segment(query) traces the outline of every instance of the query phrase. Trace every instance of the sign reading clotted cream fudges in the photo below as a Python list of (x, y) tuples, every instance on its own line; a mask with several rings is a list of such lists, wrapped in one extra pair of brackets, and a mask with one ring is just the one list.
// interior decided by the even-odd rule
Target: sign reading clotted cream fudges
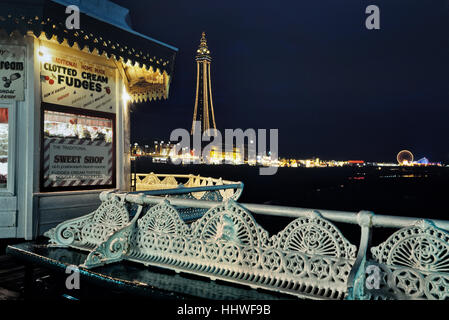
[(101, 141), (67, 138), (44, 138), (44, 163), (43, 168), (44, 184), (44, 188), (55, 187), (98, 186), (111, 186), (113, 182), (113, 144), (100, 140)]
[(0, 101), (24, 101), (25, 76), (25, 67), (26, 47), (23, 46), (7, 45), (0, 44)]
[(116, 95), (116, 83), (115, 81), (116, 69), (101, 65), (95, 64), (79, 58), (56, 53), (47, 57), (41, 61), (41, 71), (42, 101), (48, 103), (73, 107), (83, 109), (115, 113)]

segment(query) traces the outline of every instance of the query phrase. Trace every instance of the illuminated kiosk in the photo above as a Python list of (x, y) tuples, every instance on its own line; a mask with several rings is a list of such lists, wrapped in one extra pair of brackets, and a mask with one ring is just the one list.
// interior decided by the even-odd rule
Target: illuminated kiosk
[(92, 1), (82, 0), (73, 2), (80, 8), (80, 29), (66, 29), (66, 20), (71, 15), (66, 13), (66, 9), (73, 1), (28, 0), (24, 1), (6, 1), (0, 2), (0, 238), (17, 238), (32, 239), (65, 220), (84, 215), (96, 209), (100, 205), (99, 192), (107, 190), (129, 190), (130, 176), (130, 138), (128, 101), (139, 102), (168, 98), (170, 80), (172, 76), (177, 49), (131, 30), (127, 9), (105, 0)]

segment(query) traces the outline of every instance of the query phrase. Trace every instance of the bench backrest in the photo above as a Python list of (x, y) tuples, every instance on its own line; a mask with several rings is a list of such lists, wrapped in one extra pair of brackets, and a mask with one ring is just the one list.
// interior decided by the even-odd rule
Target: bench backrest
[(151, 207), (137, 222), (137, 226), (131, 236), (129, 249), (125, 259), (205, 276), (214, 279), (220, 279), (265, 289), (311, 298), (340, 299), (345, 297), (347, 286), (347, 279), (356, 255), (356, 247), (347, 241), (338, 229), (316, 211), (311, 211), (303, 217), (295, 219), (276, 235), (271, 236), (255, 220), (251, 213), (232, 200), (217, 205), (206, 212), (203, 217), (189, 225), (181, 219), (176, 209), (166, 199)]

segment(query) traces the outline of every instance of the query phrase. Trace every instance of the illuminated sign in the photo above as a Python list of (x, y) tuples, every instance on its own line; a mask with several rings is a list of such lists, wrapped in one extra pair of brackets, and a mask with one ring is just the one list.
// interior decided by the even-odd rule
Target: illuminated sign
[(41, 73), (42, 101), (48, 103), (74, 107), (83, 109), (115, 113), (116, 105), (116, 69), (105, 66), (92, 63), (82, 59), (61, 54), (55, 52), (54, 56), (49, 54), (41, 60)]

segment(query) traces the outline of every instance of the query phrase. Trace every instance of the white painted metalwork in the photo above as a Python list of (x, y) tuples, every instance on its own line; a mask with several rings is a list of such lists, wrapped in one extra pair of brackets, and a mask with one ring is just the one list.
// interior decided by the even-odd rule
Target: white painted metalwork
[(93, 249), (105, 241), (116, 231), (128, 225), (129, 225), (129, 215), (123, 195), (120, 199), (117, 194), (115, 197), (102, 202), (99, 208), (90, 214), (77, 218), (66, 221), (60, 224), (55, 228), (48, 231), (45, 235), (51, 237), (50, 246), (69, 246), (80, 249)]
[(299, 218), (287, 226), (284, 231), (272, 237), (257, 224), (250, 213), (232, 200), (212, 208), (201, 218), (190, 225), (181, 220), (176, 210), (166, 199), (152, 207), (137, 223), (137, 227), (130, 241), (130, 248), (124, 259), (172, 269), (181, 272), (187, 272), (266, 289), (303, 296), (309, 296), (340, 298), (344, 296), (346, 289), (346, 279), (355, 258), (355, 246), (351, 245), (332, 224), (321, 218), (318, 212), (311, 211), (305, 218)]
[[(188, 188), (195, 187), (218, 186), (237, 184), (241, 182), (228, 181), (221, 178), (218, 179), (209, 177), (203, 177), (199, 175), (163, 174), (147, 173), (149, 174), (133, 174), (133, 180), (135, 177), (136, 185), (136, 191), (156, 190), (160, 190), (176, 188), (181, 185)], [(241, 196), (242, 189), (237, 188), (235, 189), (224, 189), (218, 190), (222, 200), (226, 200), (230, 199), (237, 200)], [(207, 191), (200, 192), (194, 192), (191, 194), (194, 199), (198, 199), (209, 200), (204, 197)]]
[(449, 234), (445, 231), (434, 226), (430, 220), (420, 220), (413, 225), (399, 230), (378, 246), (370, 248), (374, 260), (368, 264), (377, 266), (381, 269), (380, 276), (381, 281), (379, 289), (368, 290), (367, 295), (371, 298), (387, 298), (398, 297), (402, 299), (449, 299)]
[[(103, 202), (101, 209), (83, 219), (69, 221), (58, 226), (49, 236), (53, 245), (63, 245), (91, 251), (83, 266), (89, 268), (123, 260), (129, 260), (150, 265), (227, 281), (289, 294), (305, 298), (326, 299), (447, 299), (449, 290), (449, 235), (444, 229), (449, 227), (449, 221), (415, 221), (418, 219), (375, 215), (370, 212), (355, 213), (248, 204), (239, 204), (232, 200), (221, 202), (152, 196), (141, 194), (130, 194), (104, 193), (99, 197)], [(253, 214), (281, 216), (296, 218), (278, 233), (270, 236), (255, 220)], [(361, 238), (358, 248), (349, 242), (331, 221), (356, 224), (361, 228)], [(383, 243), (376, 247), (370, 247), (370, 237), (373, 227), (401, 228)], [(179, 211), (187, 207), (208, 210), (202, 217), (189, 224), (185, 222)], [(366, 288), (366, 270), (374, 267), (379, 268), (379, 289)], [(132, 219), (124, 211), (136, 210)], [(79, 229), (90, 234), (72, 232)], [(105, 223), (104, 227), (95, 224), (101, 221)]]

